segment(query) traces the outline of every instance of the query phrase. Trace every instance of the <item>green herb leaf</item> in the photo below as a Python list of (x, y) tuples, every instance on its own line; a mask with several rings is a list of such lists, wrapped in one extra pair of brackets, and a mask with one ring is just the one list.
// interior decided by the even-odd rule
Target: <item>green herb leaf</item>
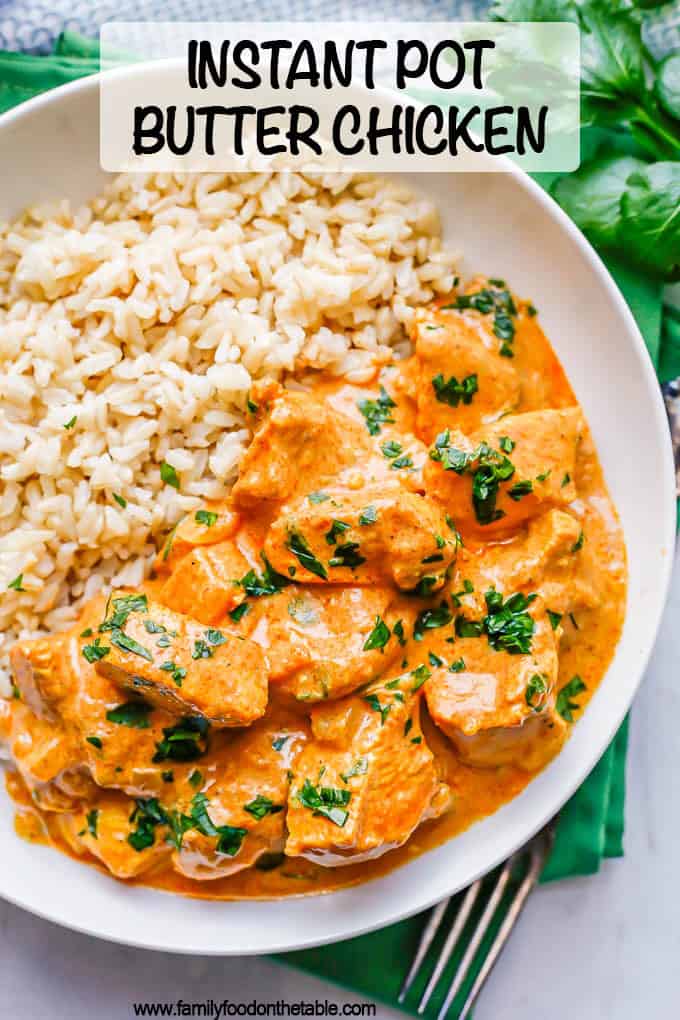
[(450, 610), (446, 602), (442, 602), (439, 607), (424, 610), (419, 613), (414, 624), (414, 639), (418, 641), (423, 639), (425, 631), (442, 627), (451, 622), (453, 618)]
[(139, 701), (130, 701), (121, 704), (106, 713), (106, 719), (116, 724), (138, 729), (146, 729), (150, 727), (148, 716), (151, 711), (151, 706), (145, 702)]
[(360, 546), (358, 542), (351, 542), (336, 546), (333, 557), (329, 560), (330, 567), (346, 567), (354, 569), (367, 561), (359, 552)]
[(341, 777), (346, 784), (349, 779), (355, 776), (367, 774), (368, 770), (368, 759), (362, 756), (355, 761), (348, 772), (343, 774), (341, 772)]
[(101, 637), (96, 637), (93, 643), (82, 646), (82, 654), (86, 661), (91, 664), (101, 660), (110, 653), (110, 647), (101, 645)]
[(581, 550), (584, 544), (585, 540), (585, 535), (583, 529), (581, 529), (577, 541), (571, 546), (571, 552), (575, 553)]
[(340, 520), (333, 519), (331, 527), (325, 536), (326, 542), (330, 545), (336, 545), (338, 540), (338, 536), (350, 529), (350, 525)]
[(535, 712), (541, 712), (545, 706), (548, 692), (548, 686), (546, 676), (536, 673), (530, 677), (525, 690), (525, 703)]
[(115, 501), (121, 508), (125, 509), (127, 506), (127, 500), (123, 497), (113, 492), (112, 496)]
[(264, 569), (262, 575), (258, 576), (255, 570), (251, 569), (236, 583), (243, 588), (247, 595), (253, 597), (272, 596), (291, 583), (288, 578), (274, 570), (266, 557), (262, 553), (262, 559), (264, 563)]
[(153, 659), (152, 653), (134, 639), (123, 633), (121, 630), (113, 629), (110, 634), (110, 639), (111, 643), (120, 649), (136, 655), (152, 663)]
[(325, 567), (316, 557), (312, 552), (307, 542), (303, 536), (296, 532), (292, 532), (286, 544), (291, 553), (298, 559), (300, 565), (316, 576), (325, 580), (329, 578)]
[(174, 467), (165, 461), (163, 461), (160, 466), (160, 474), (162, 482), (179, 490), (180, 486), (179, 478)]
[(22, 585), (23, 585), (23, 573), (21, 573), (11, 581), (8, 585), (8, 589), (14, 590), (18, 592), (24, 592), (25, 590)]
[(384, 704), (380, 702), (379, 697), (375, 694), (365, 695), (363, 700), (370, 706), (372, 710), (380, 714), (381, 720), (381, 726), (384, 726), (386, 720), (392, 706), (389, 702)]
[(94, 839), (98, 839), (98, 830), (97, 832), (98, 825), (99, 809), (91, 809), (86, 815), (86, 821), (88, 830), (90, 834)]
[(96, 748), (101, 749), (103, 745), (101, 739), (96, 736), (86, 736), (86, 741)]
[(218, 514), (214, 512), (203, 509), (201, 509), (195, 512), (195, 522), (209, 528), (215, 525), (218, 519)]
[(227, 614), (233, 621), (237, 623), (249, 612), (250, 606), (247, 602), (243, 602)]
[(565, 211), (584, 232), (593, 243), (612, 248), (618, 246), (621, 240), (622, 221), (621, 200), (626, 188), (626, 183), (631, 174), (645, 165), (642, 161), (628, 155), (609, 155), (586, 162), (576, 171), (558, 178), (552, 189), (552, 194)]
[(187, 762), (195, 760), (203, 755), (207, 749), (207, 740), (209, 729), (209, 722), (203, 716), (189, 716), (181, 719), (178, 724), (163, 729), (164, 738), (156, 744), (156, 749), (152, 761), (158, 763), (168, 760), (180, 762)]
[(568, 683), (563, 686), (558, 693), (556, 701), (556, 711), (568, 722), (573, 722), (573, 712), (578, 710), (579, 706), (573, 699), (578, 695), (587, 689), (585, 684), (579, 675), (574, 675)]
[(74, 428), (76, 424), (77, 420), (77, 415), (75, 415), (63, 426), (65, 430), (70, 430)]
[(453, 375), (446, 381), (444, 374), (440, 373), (431, 380), (437, 401), (456, 408), (461, 402), (466, 405), (470, 404), (474, 396), (478, 391), (478, 379), (477, 374), (468, 375), (460, 381)]
[(366, 526), (376, 523), (377, 519), (377, 510), (374, 506), (370, 505), (361, 510), (358, 520), (359, 525)]
[(654, 90), (659, 103), (666, 113), (675, 119), (680, 120), (680, 52), (673, 52), (663, 60), (657, 69), (657, 73)]
[(627, 186), (621, 202), (622, 216), (622, 231), (634, 246), (634, 253), (639, 264), (672, 280), (680, 279), (680, 161), (655, 163), (637, 171), (628, 178)]
[(513, 486), (508, 489), (508, 496), (515, 501), (519, 501), (524, 496), (533, 492), (533, 483), (529, 480), (525, 480), (514, 483)]
[(531, 642), (535, 628), (534, 620), (527, 611), (536, 596), (532, 595), (526, 596), (521, 593), (514, 594), (504, 601), (502, 595), (493, 589), (491, 589), (484, 594), (488, 612), (482, 621), (483, 629), (492, 648), (505, 651), (511, 654), (528, 654), (531, 649)]
[(308, 501), (312, 504), (320, 504), (330, 499), (330, 496), (325, 492), (323, 491), (311, 492), (307, 497)]
[(315, 786), (306, 778), (301, 789), (297, 791), (295, 798), (301, 806), (312, 811), (316, 815), (320, 815), (326, 818), (338, 827), (343, 827), (350, 813), (345, 809), (351, 799), (351, 791), (336, 788)]
[(379, 396), (375, 399), (363, 399), (357, 402), (357, 406), (364, 417), (369, 434), (374, 436), (379, 434), (384, 423), (394, 423), (394, 419), (391, 415), (391, 409), (397, 406), (381, 385)]
[(461, 657), (451, 663), (449, 667), (449, 671), (453, 673), (463, 672), (466, 668), (464, 659)]
[(561, 622), (563, 614), (552, 611), (548, 609), (547, 612), (551, 627), (554, 632), (557, 629)]
[(275, 804), (266, 796), (259, 794), (253, 800), (244, 806), (244, 810), (258, 820), (260, 820), (269, 814), (275, 814), (283, 811), (283, 806)]
[(363, 646), (363, 650), (366, 651), (377, 649), (383, 649), (389, 640), (391, 635), (389, 627), (379, 615), (377, 614), (374, 627), (367, 638)]
[(168, 817), (157, 798), (146, 799), (135, 799), (135, 807), (130, 817), (130, 822), (136, 824), (135, 830), (128, 834), (127, 841), (138, 853), (154, 845), (155, 841), (155, 830), (157, 826), (168, 824)]

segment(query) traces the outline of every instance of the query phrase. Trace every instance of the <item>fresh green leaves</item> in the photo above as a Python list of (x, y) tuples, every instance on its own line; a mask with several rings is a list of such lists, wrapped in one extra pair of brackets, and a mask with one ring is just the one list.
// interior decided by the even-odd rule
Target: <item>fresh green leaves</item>
[(159, 668), (163, 671), (169, 673), (171, 678), (176, 685), (176, 686), (181, 687), (187, 672), (185, 668), (179, 667), (172, 661), (165, 661)]
[(262, 554), (264, 569), (261, 576), (253, 569), (249, 570), (241, 579), (236, 582), (245, 592), (250, 597), (272, 596), (291, 583), (288, 578), (274, 570), (266, 557)]
[(377, 510), (375, 506), (369, 505), (362, 510), (359, 516), (358, 521), (359, 525), (364, 526), (368, 526), (377, 522)]
[(546, 703), (548, 692), (548, 686), (546, 676), (536, 673), (530, 677), (525, 690), (525, 702), (534, 712), (538, 712), (542, 711)]
[(336, 546), (332, 557), (329, 561), (330, 567), (346, 567), (354, 569), (367, 561), (360, 553), (360, 545), (356, 542), (349, 542)]
[[(467, 473), (472, 474), (472, 499), (476, 517), (480, 524), (490, 524), (504, 516), (504, 512), (496, 508), (498, 493), (501, 482), (509, 480), (515, 473), (514, 465), (503, 452), (495, 451), (486, 443), (481, 443), (474, 450), (467, 452), (450, 445), (450, 433), (447, 429), (437, 437), (429, 455), (432, 460), (441, 462), (444, 470), (452, 470), (460, 475)], [(512, 498), (518, 498), (525, 493), (521, 490), (519, 495)], [(501, 442), (508, 438), (503, 436)]]
[(103, 645), (101, 637), (96, 637), (93, 642), (82, 647), (81, 653), (88, 663), (92, 664), (104, 658), (110, 651), (110, 647)]
[(310, 572), (324, 580), (328, 580), (328, 574), (326, 568), (316, 557), (312, 552), (305, 538), (300, 534), (296, 532), (291, 532), (286, 544), (291, 553), (296, 557), (301, 565)]
[(116, 724), (138, 729), (145, 729), (149, 728), (149, 721), (148, 717), (151, 710), (151, 706), (143, 701), (130, 701), (121, 704), (106, 713), (107, 720)]
[(574, 675), (569, 682), (562, 687), (558, 693), (556, 701), (556, 711), (568, 722), (573, 722), (573, 712), (578, 710), (580, 706), (573, 699), (588, 688), (579, 675)]
[[(247, 834), (247, 829), (225, 825), (215, 825), (210, 817), (208, 810), (209, 801), (205, 793), (196, 793), (193, 798), (188, 818), (189, 826), (195, 828), (202, 834), (209, 837), (217, 837), (216, 852), (233, 857), (240, 851), (243, 841)], [(184, 821), (183, 828), (187, 832), (187, 825)]]
[(214, 526), (218, 519), (218, 514), (214, 512), (203, 509), (201, 509), (195, 512), (195, 522), (209, 528)]
[(318, 786), (314, 786), (309, 779), (305, 779), (303, 786), (296, 794), (296, 799), (301, 806), (312, 811), (314, 815), (320, 815), (326, 818), (338, 827), (343, 827), (350, 813), (345, 809), (351, 799), (351, 791), (337, 788)]
[(381, 718), (381, 726), (384, 726), (392, 706), (391, 702), (382, 703), (377, 694), (374, 693), (364, 696), (364, 699), (371, 709), (379, 714)]
[(416, 641), (422, 640), (424, 635), (427, 630), (436, 629), (445, 626), (450, 623), (453, 617), (447, 603), (444, 600), (439, 607), (427, 609), (420, 612), (417, 617), (414, 626), (414, 631), (413, 636)]
[[(511, 294), (505, 287), (504, 280), (490, 280), (488, 286), (475, 293), (458, 295), (453, 303), (443, 308), (457, 310), (472, 309), (482, 314), (493, 314), (493, 333), (502, 341), (499, 352), (504, 357), (514, 357), (514, 352), (512, 346), (515, 334), (515, 321), (517, 314), (517, 309)], [(476, 392), (476, 376), (474, 382)]]
[(659, 65), (654, 88), (655, 94), (663, 110), (670, 116), (680, 120), (680, 52), (673, 52)]
[(477, 374), (472, 374), (465, 377), (460, 381), (453, 375), (446, 381), (443, 374), (439, 373), (431, 380), (437, 401), (445, 404), (454, 408), (458, 407), (461, 402), (466, 405), (470, 404), (474, 396), (478, 391), (478, 379)]
[(634, 173), (628, 178), (626, 190), (621, 199), (622, 229), (625, 235), (634, 237), (635, 249), (639, 263), (657, 273), (666, 275), (670, 279), (680, 279), (680, 162), (663, 161), (655, 163)]
[(357, 405), (365, 419), (367, 429), (370, 435), (374, 436), (380, 433), (383, 424), (395, 422), (391, 414), (392, 409), (397, 406), (382, 385), (379, 396), (375, 399), (361, 399)]
[(264, 795), (258, 794), (253, 800), (244, 806), (244, 810), (253, 816), (256, 820), (260, 820), (269, 814), (275, 814), (283, 811), (283, 806), (276, 804)]
[(99, 809), (92, 809), (86, 813), (86, 821), (88, 832), (94, 839), (98, 839), (98, 825)]
[(329, 530), (325, 536), (326, 542), (330, 545), (336, 545), (338, 541), (338, 536), (350, 529), (350, 525), (343, 521), (335, 519), (333, 519)]
[(579, 170), (559, 178), (552, 189), (552, 194), (565, 211), (577, 224), (594, 244), (614, 248), (623, 242), (621, 201), (626, 188), (626, 183), (631, 174), (645, 166), (642, 161), (629, 155), (609, 155), (586, 162)]
[(23, 587), (23, 574), (21, 573), (11, 581), (7, 586), (7, 588), (18, 592), (24, 592), (25, 590)]
[(130, 817), (130, 822), (137, 827), (127, 835), (127, 841), (135, 851), (140, 852), (154, 845), (155, 841), (155, 830), (157, 826), (168, 824), (168, 817), (157, 798), (135, 799), (135, 807)]
[(482, 620), (483, 631), (487, 636), (492, 649), (505, 651), (511, 654), (528, 654), (531, 649), (531, 642), (535, 628), (534, 620), (527, 611), (536, 596), (519, 593), (513, 595), (504, 601), (502, 594), (491, 588), (484, 594), (488, 613)]
[(390, 629), (379, 614), (376, 618), (374, 627), (368, 636), (363, 646), (363, 651), (368, 651), (376, 649), (383, 649), (389, 640), (391, 635)]
[(180, 487), (180, 483), (178, 475), (174, 467), (165, 461), (163, 461), (160, 466), (160, 476), (163, 483), (171, 486), (178, 490)]
[(181, 719), (178, 724), (163, 729), (163, 739), (156, 744), (156, 748), (152, 761), (158, 763), (168, 760), (180, 762), (188, 762), (198, 759), (207, 749), (207, 741), (209, 729), (209, 722), (201, 716), (189, 716)]

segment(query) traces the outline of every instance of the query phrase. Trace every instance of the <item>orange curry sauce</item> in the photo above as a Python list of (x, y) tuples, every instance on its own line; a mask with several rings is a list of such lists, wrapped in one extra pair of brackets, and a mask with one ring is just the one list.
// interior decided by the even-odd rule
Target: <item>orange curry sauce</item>
[[(167, 856), (154, 867), (125, 880), (176, 893), (217, 899), (270, 898), (327, 892), (378, 877), (451, 838), (520, 793), (560, 744), (538, 757), (529, 754), (522, 768), (502, 749), (499, 764), (493, 764), (493, 751), (484, 766), (463, 748), (471, 734), (462, 735), (454, 747), (445, 730), (461, 726), (455, 711), (449, 726), (436, 726), (422, 703), (423, 739), (434, 755), (438, 780), (449, 788), (445, 806), (438, 817), (425, 817), (401, 846), (365, 860), (336, 867), (327, 867), (322, 853), (273, 859), (273, 867), (251, 866), (224, 877), (202, 882), (171, 869)], [(564, 611), (558, 613), (544, 596), (557, 627), (559, 662), (550, 695), (554, 709), (555, 696), (576, 675), (584, 685), (565, 714), (577, 719), (608, 667), (620, 634), (625, 610), (626, 560), (622, 533), (587, 426), (582, 424), (573, 471), (576, 493), (565, 510), (575, 517), (584, 536), (572, 544), (568, 568), (561, 565), (561, 587), (568, 589)], [(401, 437), (406, 450), (422, 439), (429, 451), (444, 423), (467, 434), (484, 432), (488, 381), (481, 366), (477, 391), (468, 403), (433, 399), (428, 356), (382, 366), (371, 381), (360, 386), (319, 375), (309, 375), (298, 384), (331, 409), (349, 417), (365, 431), (366, 421), (358, 405), (365, 398), (377, 398), (381, 385), (395, 404), (371, 441), (379, 458), (381, 444)], [(513, 403), (511, 414), (578, 407), (571, 388), (530, 304), (517, 301), (510, 358), (499, 356), (501, 342), (493, 331), (493, 315), (470, 308), (424, 310), (415, 337), (417, 350), (424, 349), (439, 328), (462, 331), (467, 343), (475, 332), (495, 360), (490, 369), (500, 386), (507, 367), (516, 373), (520, 400)], [(7, 788), (17, 807), (16, 830), (25, 839), (48, 843), (78, 859), (107, 870), (92, 852), (83, 818), (93, 791), (90, 777), (84, 780), (79, 824), (66, 824), (80, 791), (54, 797), (46, 810), (40, 807), (39, 784), (24, 779), (20, 767), (7, 773)], [(437, 605), (458, 591), (459, 611), (477, 619), (481, 609), (470, 609), (461, 585), (467, 561), (503, 554), (514, 571), (513, 550), (522, 558), (528, 523), (511, 517), (522, 509), (522, 496), (507, 503), (509, 514), (486, 527), (470, 518), (454, 520), (463, 544), (455, 570), (429, 602), (397, 589), (394, 618), (402, 613), (410, 620), (426, 605)], [(484, 663), (490, 655), (486, 638), (456, 638), (453, 623), (445, 627), (425, 631), (420, 642), (406, 641), (403, 655), (409, 669), (425, 663), (431, 673), (437, 661), (462, 659), (459, 650), (483, 642)], [(247, 511), (239, 510), (239, 524), (233, 540), (247, 562), (261, 569), (260, 550), (281, 504), (262, 501)], [(289, 737), (289, 766), (294, 775), (301, 745), (309, 736), (309, 701), (279, 698), (278, 687), (270, 681), (269, 721), (295, 735), (297, 717), (300, 734)], [(201, 769), (201, 789), (210, 794), (211, 773), (217, 774), (234, 753), (229, 739), (192, 764), (163, 763), (188, 782), (194, 769)], [(30, 700), (21, 684), (22, 700), (5, 706), (4, 726), (11, 739), (15, 759), (37, 734), (22, 733), (19, 715), (11, 725), (9, 715), (28, 710), (23, 703)], [(259, 598), (236, 626), (225, 616), (223, 626), (257, 637), (257, 618), (267, 612), (266, 598)], [(539, 687), (511, 710), (526, 713), (526, 724), (533, 725), (532, 709), (541, 714), (547, 694)], [(167, 577), (160, 573), (144, 587), (149, 599), (159, 600)], [(467, 375), (455, 359), (441, 364), (442, 381)], [(148, 731), (131, 728), (128, 732), (131, 756)], [(283, 589), (286, 593), (311, 591), (313, 598), (320, 585), (305, 583)], [(531, 521), (557, 504), (548, 495), (545, 504), (532, 511)], [(541, 593), (542, 582), (531, 579), (518, 590)], [(386, 673), (394, 678), (402, 667), (401, 652)], [(537, 438), (538, 450), (552, 448), (550, 434)], [(499, 587), (507, 598), (517, 589), (503, 586), (503, 570), (499, 567)], [(449, 471), (444, 481), (462, 485), (465, 477)], [(513, 668), (520, 658), (492, 651)], [(477, 281), (467, 289), (472, 295), (490, 284)], [(468, 490), (455, 495), (456, 506), (471, 497)], [(430, 408), (434, 416), (433, 427), (422, 433)], [(345, 782), (348, 789), (359, 790), (360, 777)], [(350, 483), (361, 491), (361, 466), (357, 464), (358, 478)], [(520, 451), (520, 443), (507, 454), (511, 462)], [(438, 468), (424, 453), (428, 471)], [(430, 402), (417, 402), (426, 388)], [(266, 656), (269, 638), (259, 640)], [(551, 483), (534, 481), (535, 491)], [(422, 492), (422, 482), (415, 481), (412, 489)], [(197, 593), (189, 591), (184, 596), (190, 603)], [(49, 735), (49, 720), (40, 724)], [(519, 480), (516, 474), (502, 489)], [(491, 410), (487, 422), (499, 418)], [(469, 595), (470, 604), (482, 595)]]

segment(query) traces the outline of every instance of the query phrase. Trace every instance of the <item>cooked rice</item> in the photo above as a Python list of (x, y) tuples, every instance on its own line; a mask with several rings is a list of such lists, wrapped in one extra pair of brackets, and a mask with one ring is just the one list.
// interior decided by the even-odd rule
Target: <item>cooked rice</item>
[[(233, 481), (249, 434), (244, 410), (251, 381), (263, 376), (284, 377), (313, 367), (360, 382), (402, 342), (413, 308), (452, 288), (456, 256), (442, 247), (433, 205), (391, 182), (363, 175), (242, 174), (238, 175), (125, 175), (113, 181), (102, 196), (74, 212), (66, 201), (30, 209), (13, 223), (0, 226), (0, 656), (13, 639), (70, 625), (81, 603), (106, 586), (140, 583), (164, 533), (202, 500), (224, 497)], [(159, 465), (164, 460), (175, 468), (181, 482), (180, 491), (162, 482)], [(7, 588), (21, 574), (23, 592)]]

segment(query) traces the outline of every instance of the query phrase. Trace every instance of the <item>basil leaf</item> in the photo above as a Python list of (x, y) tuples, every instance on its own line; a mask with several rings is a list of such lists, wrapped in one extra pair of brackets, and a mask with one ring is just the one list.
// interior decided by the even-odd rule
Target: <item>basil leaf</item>
[(631, 174), (621, 204), (623, 229), (629, 238), (633, 253), (640, 264), (671, 280), (680, 279), (680, 162), (657, 162)]
[(680, 120), (680, 52), (673, 52), (659, 65), (654, 88), (655, 94), (660, 104), (667, 114)]
[(645, 165), (642, 161), (626, 154), (595, 159), (585, 164), (578, 170), (558, 179), (552, 189), (553, 197), (593, 243), (615, 248), (621, 242), (622, 213), (621, 200), (626, 188), (626, 183), (631, 174)]

